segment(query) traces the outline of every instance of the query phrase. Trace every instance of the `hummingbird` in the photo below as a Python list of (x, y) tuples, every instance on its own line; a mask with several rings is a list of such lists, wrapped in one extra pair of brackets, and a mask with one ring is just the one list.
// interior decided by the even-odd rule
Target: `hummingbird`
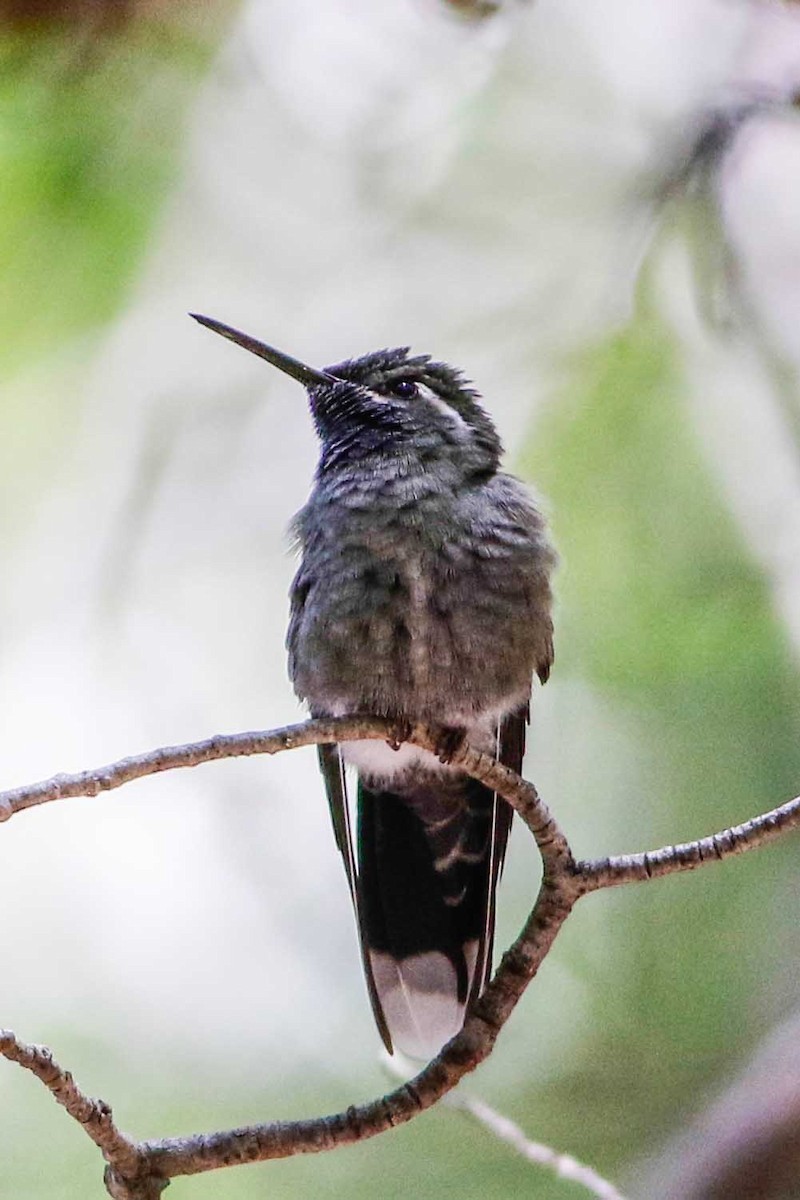
[[(500, 470), (502, 444), (478, 394), (457, 368), (403, 348), (378, 350), (319, 370), (210, 317), (191, 314), (201, 324), (259, 356), (304, 386), (321, 447), (312, 490), (292, 527), (302, 557), (291, 587), (287, 645), (290, 681), (314, 718), (365, 715), (388, 718), (404, 728), (415, 722), (432, 723), (448, 731), (440, 757), (406, 742), (352, 741), (318, 747), (320, 768), (357, 922), (364, 973), (374, 1017), (385, 1048), (428, 1060), (461, 1029), (469, 1006), (484, 989), (491, 973), (496, 893), (513, 813), (507, 802), (449, 762), (462, 740), (521, 773), (533, 677), (546, 682), (553, 660), (551, 575), (557, 559), (538, 505), (524, 484)], [(358, 772), (355, 835), (350, 811), (346, 765)]]

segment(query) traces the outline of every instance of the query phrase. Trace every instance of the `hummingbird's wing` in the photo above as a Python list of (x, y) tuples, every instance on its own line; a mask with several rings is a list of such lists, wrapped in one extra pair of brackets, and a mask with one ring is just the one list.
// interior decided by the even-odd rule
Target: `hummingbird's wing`
[(349, 887), (354, 904), (356, 900), (356, 870), (346, 786), (344, 766), (338, 745), (334, 744), (320, 744), (318, 748), (318, 760), (325, 788), (337, 847), (342, 855)]
[[(477, 997), (491, 977), (496, 905), (496, 890), (502, 871), (508, 839), (513, 818), (513, 810), (509, 804), (492, 792), (493, 804), (491, 846), (486, 903), (486, 917), (484, 934), (481, 944), (481, 960), (475, 973), (470, 1001)], [(504, 717), (498, 728), (498, 758), (501, 763), (521, 775), (526, 743), (526, 733), (530, 718), (530, 710), (527, 704)]]
[[(327, 797), (336, 843), (343, 860), (359, 931), (362, 927), (361, 922), (356, 868), (344, 765), (338, 745), (326, 744), (318, 746), (318, 759)], [(374, 1018), (381, 1037), (388, 1051), (392, 1052), (391, 1038), (377, 994), (370, 964), (367, 956), (363, 937), (359, 936), (363, 967)]]

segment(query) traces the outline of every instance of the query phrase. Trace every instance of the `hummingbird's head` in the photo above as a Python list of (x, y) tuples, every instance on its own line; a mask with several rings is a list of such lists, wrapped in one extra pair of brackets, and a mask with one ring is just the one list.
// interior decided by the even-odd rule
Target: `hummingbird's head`
[(261, 357), (306, 386), (314, 419), (323, 444), (323, 466), (352, 461), (371, 452), (388, 453), (415, 451), (427, 462), (443, 456), (461, 463), (467, 473), (491, 474), (497, 469), (502, 451), (500, 439), (476, 392), (457, 369), (445, 363), (432, 361), (429, 355), (412, 355), (409, 348), (384, 349), (317, 370), (212, 318), (190, 314), (202, 324)]

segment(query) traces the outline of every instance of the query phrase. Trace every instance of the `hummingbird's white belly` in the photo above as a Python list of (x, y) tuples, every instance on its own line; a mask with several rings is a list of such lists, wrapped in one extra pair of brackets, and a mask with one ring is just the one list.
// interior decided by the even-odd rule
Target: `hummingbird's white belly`
[(386, 785), (406, 775), (413, 769), (420, 767), (440, 771), (453, 769), (442, 765), (430, 751), (405, 743), (396, 750), (386, 742), (371, 739), (366, 740), (343, 742), (340, 746), (345, 762), (356, 767), (359, 772), (373, 780), (379, 780)]
[[(364, 739), (339, 743), (344, 761), (372, 780), (387, 784), (397, 781), (416, 769), (434, 770), (438, 772), (460, 770), (443, 764), (432, 752), (404, 742), (397, 750), (387, 742), (375, 739)], [(499, 723), (505, 715), (516, 710), (527, 700), (527, 695), (513, 695), (506, 703), (476, 720), (475, 714), (442, 713), (441, 722), (449, 728), (464, 728), (467, 740), (474, 749), (495, 755), (498, 751)], [(342, 704), (334, 706), (333, 716), (346, 716), (353, 707)]]

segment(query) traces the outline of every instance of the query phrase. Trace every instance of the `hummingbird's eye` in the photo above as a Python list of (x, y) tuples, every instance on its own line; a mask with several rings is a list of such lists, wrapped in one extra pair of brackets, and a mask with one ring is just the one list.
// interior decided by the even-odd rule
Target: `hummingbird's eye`
[(418, 386), (413, 380), (407, 379), (399, 379), (391, 383), (390, 388), (392, 393), (399, 398), (405, 400), (415, 399), (418, 395)]

